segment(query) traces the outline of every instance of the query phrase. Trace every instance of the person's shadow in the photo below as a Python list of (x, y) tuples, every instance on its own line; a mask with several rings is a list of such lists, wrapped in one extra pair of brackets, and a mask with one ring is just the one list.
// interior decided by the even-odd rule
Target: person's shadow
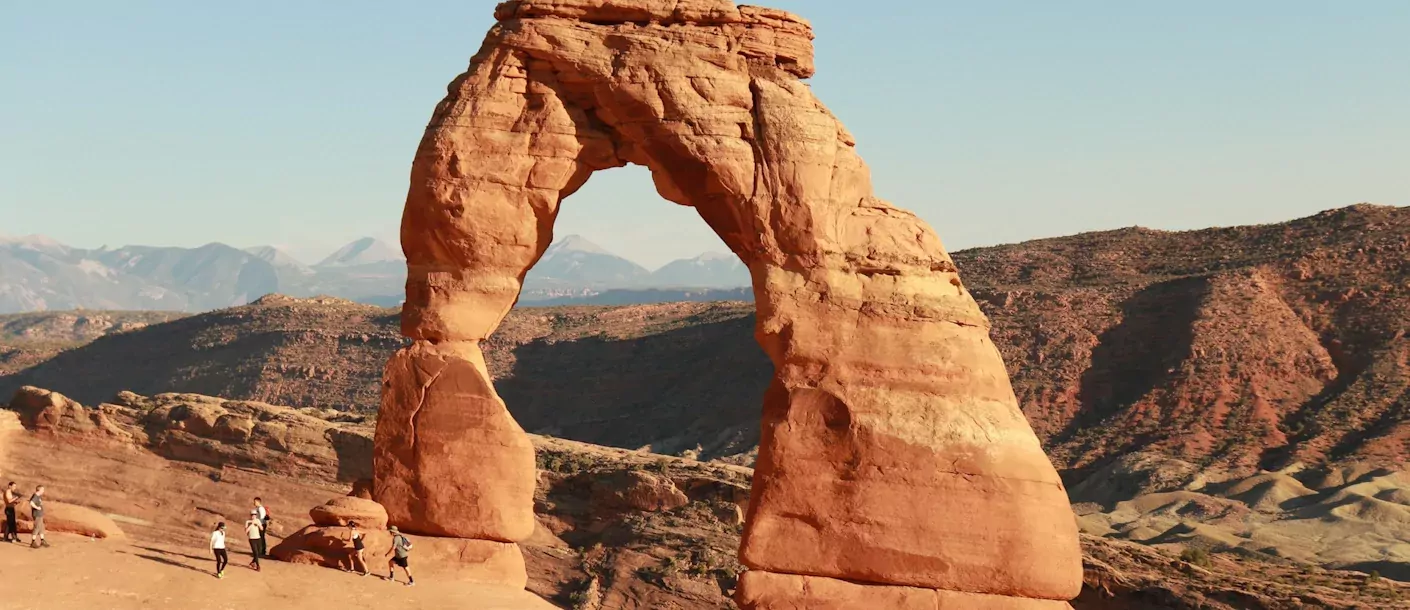
[(139, 553), (133, 553), (134, 556), (151, 561), (167, 565), (181, 568), (208, 575), (211, 573), (209, 572), (186, 564), (179, 561), (156, 555)]

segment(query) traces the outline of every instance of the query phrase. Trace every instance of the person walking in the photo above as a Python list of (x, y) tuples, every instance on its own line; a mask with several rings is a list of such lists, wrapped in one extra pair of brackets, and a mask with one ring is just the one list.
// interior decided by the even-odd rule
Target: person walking
[(33, 526), (31, 540), (31, 548), (49, 547), (50, 546), (45, 537), (43, 502), (43, 497), (45, 490), (45, 486), (39, 485), (30, 499), (30, 505), (33, 522)]
[(255, 496), (255, 512), (259, 517), (259, 555), (262, 558), (268, 558), (269, 554), (269, 536), (269, 521), (274, 521), (274, 517), (269, 516), (269, 509), (265, 509), (264, 500), (260, 496)]
[(16, 483), (12, 481), (8, 483), (3, 494), (4, 516), (4, 522), (3, 541), (12, 542), (19, 542), (17, 524), (17, 507), (20, 501), (20, 495), (17, 490)]
[(258, 516), (258, 511), (252, 510), (249, 518), (245, 523), (245, 529), (252, 553), (252, 560), (248, 567), (260, 572), (260, 565), (259, 560), (263, 553), (262, 545), (263, 535), (263, 530), (261, 521)]
[(225, 532), (226, 524), (223, 522), (219, 522), (210, 537), (210, 548), (214, 555), (216, 562), (215, 578), (223, 578), (223, 573), (225, 568), (228, 564), (228, 555), (226, 547), (226, 541)]
[(266, 558), (268, 549), (267, 538), (267, 534), (269, 523), (273, 520), (260, 497), (254, 497), (254, 510), (260, 522), (261, 531), (260, 542), (260, 552), (261, 558)]
[(366, 577), (369, 573), (364, 555), (365, 545), (364, 534), (360, 531), (356, 521), (350, 521), (348, 526), (349, 528), (349, 538), (352, 545), (352, 550), (350, 554), (350, 568), (360, 572), (362, 576)]
[(387, 580), (395, 582), (395, 566), (401, 566), (407, 577), (407, 586), (414, 586), (414, 579), (409, 568), (409, 554), (412, 548), (412, 542), (401, 534), (396, 526), (389, 526), (388, 530), (392, 536), (392, 545), (387, 554), (391, 556), (388, 565), (389, 575)]

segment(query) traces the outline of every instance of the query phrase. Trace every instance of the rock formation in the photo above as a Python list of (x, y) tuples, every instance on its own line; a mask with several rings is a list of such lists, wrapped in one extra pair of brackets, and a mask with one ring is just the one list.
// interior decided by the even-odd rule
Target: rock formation
[(78, 442), (99, 441), (144, 447), (167, 458), (222, 467), (244, 467), (290, 476), (310, 476), (349, 482), (370, 476), (372, 437), (362, 417), (330, 410), (310, 408), (298, 409), (252, 401), (239, 401), (193, 394), (161, 394), (150, 398), (123, 391), (112, 402), (93, 407), (85, 406), (55, 391), (26, 386), (17, 391), (8, 405), (26, 429), (59, 435)]
[(852, 137), (801, 81), (813, 73), (811, 27), (791, 14), (719, 0), (521, 0), (502, 3), (484, 45), (435, 111), (414, 162), (401, 231), (409, 268), (402, 330), (415, 344), (398, 352), (387, 366), (376, 439), (374, 495), (395, 523), (412, 532), (507, 542), (523, 541), (533, 530), (534, 450), (491, 385), (480, 346), (515, 303), (527, 271), (548, 248), (560, 203), (597, 171), (633, 163), (650, 168), (657, 191), (669, 201), (693, 207), (750, 270), (757, 299), (757, 338), (776, 368), (765, 398), (761, 445), (741, 557), (752, 570), (738, 594), (746, 608), (820, 607), (809, 582), (851, 581), (825, 588), (854, 600), (899, 587), (933, 590), (896, 597), (955, 607), (1051, 608), (1078, 594), (1082, 577), (1076, 528), (1063, 486), (1021, 413), (986, 321), (933, 231), (917, 217), (876, 198)]
[[(387, 528), (387, 515), (385, 509), (375, 502), (351, 496), (335, 498), (309, 511), (313, 523), (284, 539), (269, 552), (277, 560), (335, 568), (353, 569), (349, 523), (356, 521), (365, 537), (366, 549), (364, 553), (369, 569), (380, 570), (384, 564), (384, 558), (393, 543)], [(444, 538), (416, 538), (413, 542), (417, 562), (440, 567), (459, 566), (449, 572), (459, 581), (512, 586), (523, 589), (528, 581), (523, 556), (513, 544), (471, 539)]]
[[(50, 500), (44, 503), (44, 523), (47, 532), (68, 533), (99, 539), (125, 539), (125, 532), (110, 518), (102, 513), (87, 507), (57, 502)], [(33, 528), (33, 518), (25, 502), (22, 507), (17, 520), (18, 530), (23, 533), (30, 533)]]

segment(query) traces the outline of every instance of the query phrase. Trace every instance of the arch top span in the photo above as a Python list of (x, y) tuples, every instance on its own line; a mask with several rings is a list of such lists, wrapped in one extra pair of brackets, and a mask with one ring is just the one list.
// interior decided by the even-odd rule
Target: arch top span
[(771, 9), (735, 6), (727, 0), (515, 0), (498, 6), (498, 23), (434, 112), (414, 161), (401, 231), (409, 268), (402, 331), (416, 341), (389, 362), (376, 441), (375, 492), (396, 523), (413, 532), (515, 542), (532, 531), (533, 453), (493, 388), (479, 348), (517, 300), (524, 276), (550, 244), (559, 205), (597, 171), (631, 163), (646, 166), (662, 198), (692, 207), (750, 269), (759, 310), (756, 335), (776, 368), (764, 401), (761, 445), (741, 557), (760, 577), (745, 580), (740, 593), (750, 608), (797, 607), (800, 598), (787, 589), (809, 577), (1024, 600), (1061, 600), (1076, 596), (1082, 579), (1075, 524), (1061, 483), (1018, 408), (1003, 363), (988, 336), (988, 325), (933, 230), (919, 218), (876, 197), (854, 138), (800, 80), (813, 74), (811, 27), (802, 19)]

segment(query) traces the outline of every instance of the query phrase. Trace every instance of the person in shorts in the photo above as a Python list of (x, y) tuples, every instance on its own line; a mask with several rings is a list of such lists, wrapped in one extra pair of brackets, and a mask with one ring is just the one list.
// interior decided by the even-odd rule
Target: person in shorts
[(31, 548), (49, 547), (50, 546), (45, 537), (44, 513), (43, 504), (43, 496), (46, 488), (40, 484), (30, 499), (30, 505), (33, 522), (33, 527), (31, 539)]
[(349, 539), (352, 545), (349, 561), (350, 569), (356, 570), (366, 577), (369, 573), (364, 555), (365, 547), (365, 534), (360, 531), (356, 521), (350, 521), (348, 525), (349, 529)]
[(9, 482), (3, 493), (4, 519), (3, 541), (12, 542), (19, 542), (17, 524), (17, 508), (21, 498), (15, 482)]
[(392, 546), (388, 553), (391, 557), (388, 564), (389, 575), (387, 580), (395, 582), (395, 567), (400, 566), (407, 576), (407, 586), (414, 586), (414, 579), (409, 568), (409, 554), (412, 548), (412, 542), (401, 534), (396, 526), (391, 526), (387, 529), (392, 536)]

